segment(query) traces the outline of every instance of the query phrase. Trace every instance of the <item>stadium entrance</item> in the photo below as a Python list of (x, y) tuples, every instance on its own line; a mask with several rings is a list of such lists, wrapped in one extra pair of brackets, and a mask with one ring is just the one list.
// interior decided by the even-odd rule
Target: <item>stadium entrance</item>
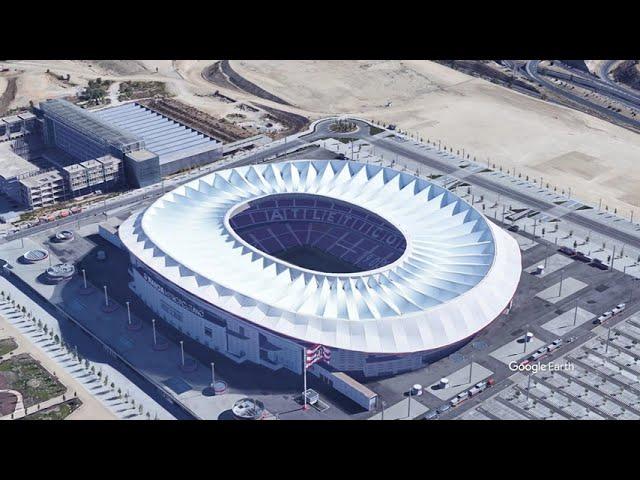
[(406, 248), (406, 238), (396, 227), (381, 217), (369, 211), (349, 203), (318, 195), (293, 193), (270, 195), (240, 206), (230, 215), (229, 224), (239, 237), (256, 249), (294, 265), (310, 270), (327, 273), (352, 273), (373, 270), (392, 263), (402, 256)]

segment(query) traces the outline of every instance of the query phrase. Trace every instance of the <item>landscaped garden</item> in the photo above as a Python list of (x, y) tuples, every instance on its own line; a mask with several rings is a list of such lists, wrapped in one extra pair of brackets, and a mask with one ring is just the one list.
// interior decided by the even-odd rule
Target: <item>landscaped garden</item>
[(0, 390), (16, 390), (22, 394), (25, 407), (30, 407), (62, 394), (66, 391), (66, 387), (59, 382), (57, 378), (52, 375), (46, 370), (34, 359), (28, 354), (24, 353), (14, 356), (7, 360), (0, 362)]

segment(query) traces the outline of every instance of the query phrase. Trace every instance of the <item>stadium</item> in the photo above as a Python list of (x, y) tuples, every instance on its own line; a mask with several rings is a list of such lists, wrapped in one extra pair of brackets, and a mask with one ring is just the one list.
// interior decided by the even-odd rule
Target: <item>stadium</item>
[(495, 320), (509, 306), (521, 276), (521, 257), (516, 240), (455, 194), (427, 180), (386, 167), (343, 160), (298, 160), (246, 166), (211, 173), (168, 192), (146, 209), (134, 214), (120, 226), (119, 235), (130, 255), (131, 288), (162, 319), (199, 342), (240, 363), (251, 362), (275, 370), (284, 368), (302, 374), (306, 350), (322, 345), (331, 356), (310, 368), (351, 373), (361, 377), (387, 376), (416, 369), (458, 349)]

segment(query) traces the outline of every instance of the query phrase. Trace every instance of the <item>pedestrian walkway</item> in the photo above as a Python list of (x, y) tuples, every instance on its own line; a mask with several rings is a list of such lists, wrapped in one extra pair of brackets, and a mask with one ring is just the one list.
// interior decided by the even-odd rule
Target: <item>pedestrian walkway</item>
[[(36, 325), (19, 312), (8, 302), (0, 298), (0, 324), (10, 335), (15, 337), (21, 348), (15, 352), (26, 352), (39, 361), (49, 372), (54, 372), (65, 385), (76, 392), (83, 404), (74, 418), (101, 419), (143, 419), (148, 418), (173, 419), (173, 417), (125, 377), (110, 366), (94, 362), (78, 362), (75, 352), (63, 348), (41, 332)], [(25, 305), (28, 299), (4, 279), (0, 276), (0, 285), (2, 290), (11, 294), (11, 298), (18, 299), (18, 304)], [(27, 307), (40, 319), (46, 323), (47, 313), (35, 305)], [(109, 379), (107, 387), (103, 384), (105, 377)], [(143, 405), (143, 414), (139, 410), (139, 405)], [(121, 389), (122, 399), (116, 392)], [(114, 382), (114, 391), (109, 387)], [(144, 414), (148, 412), (149, 418)], [(13, 291), (8, 287), (13, 287)]]

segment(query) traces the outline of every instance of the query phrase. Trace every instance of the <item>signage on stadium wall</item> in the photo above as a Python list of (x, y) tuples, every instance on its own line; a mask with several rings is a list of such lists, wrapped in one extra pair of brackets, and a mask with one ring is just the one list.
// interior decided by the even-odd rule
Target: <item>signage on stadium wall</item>
[(152, 278), (148, 273), (143, 270), (138, 269), (140, 273), (146, 282), (163, 295), (181, 307), (202, 318), (204, 318), (205, 314), (203, 310), (199, 309), (192, 304), (177, 296), (175, 294)]

